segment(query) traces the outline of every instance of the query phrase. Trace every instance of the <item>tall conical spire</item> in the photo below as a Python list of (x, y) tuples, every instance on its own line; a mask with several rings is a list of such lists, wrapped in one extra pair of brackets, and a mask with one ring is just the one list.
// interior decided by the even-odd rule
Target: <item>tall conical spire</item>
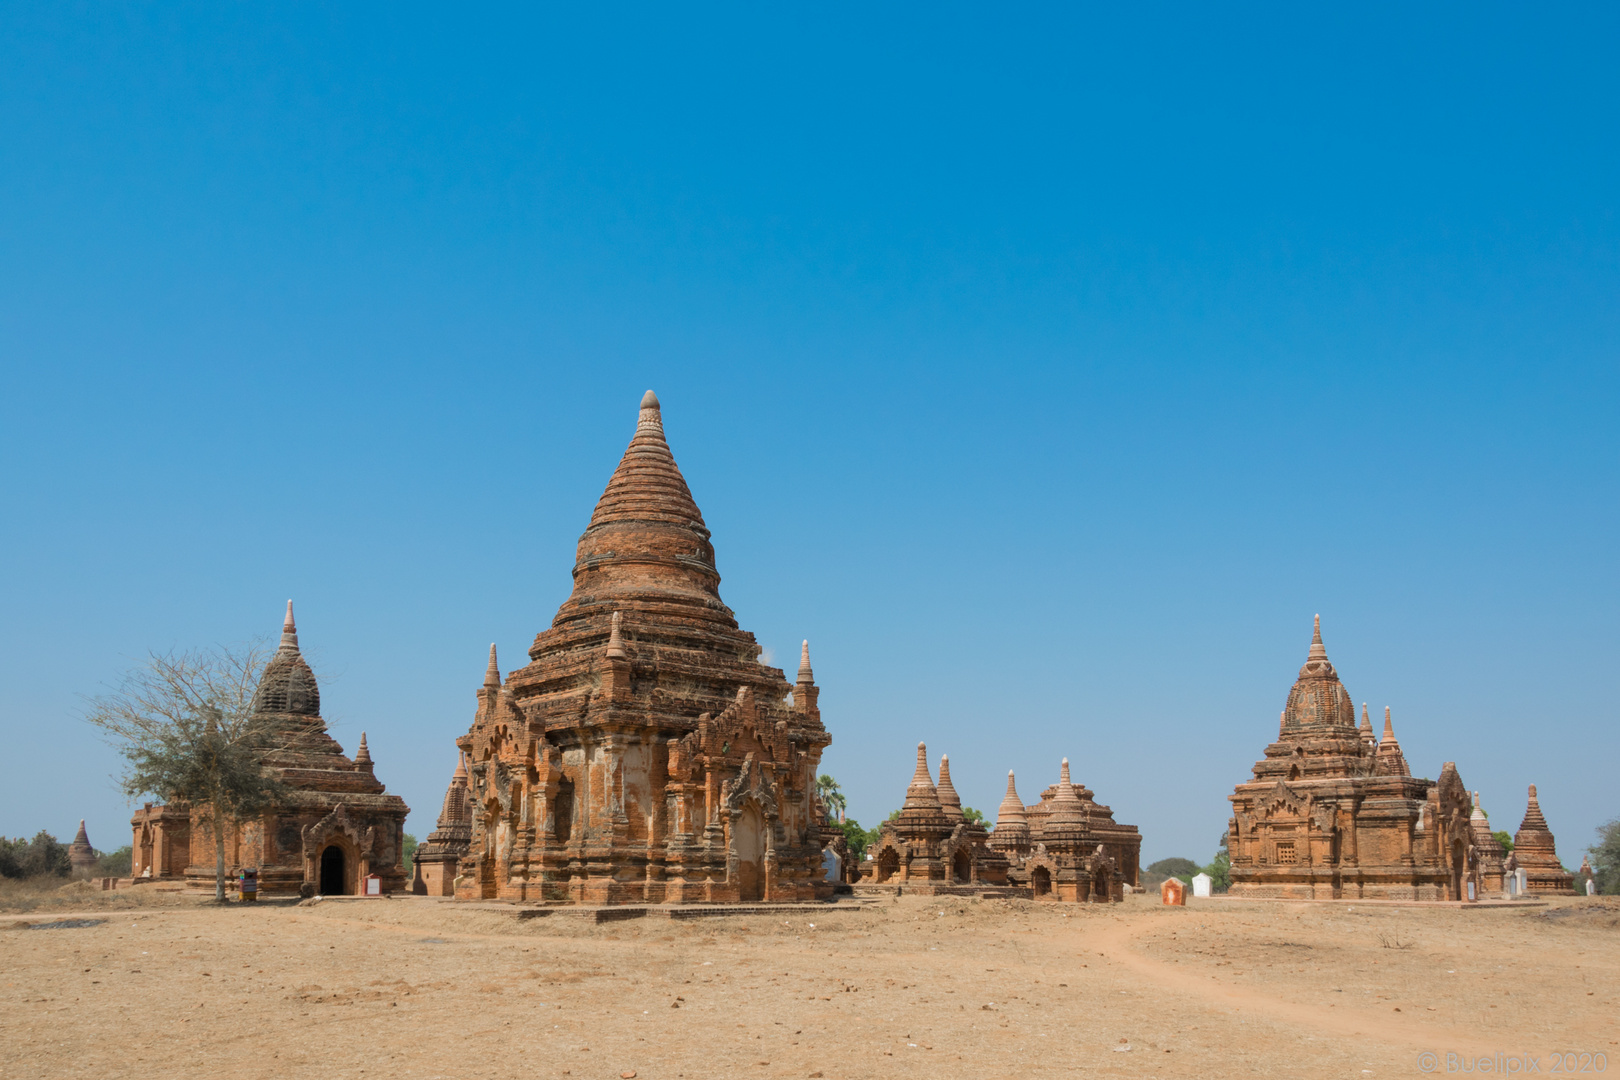
[(1027, 829), (1027, 812), (1016, 790), (1014, 771), (1009, 769), (1006, 793), (997, 813), (996, 829), (1000, 830), (1009, 825), (1024, 825)]
[(1368, 711), (1368, 707), (1366, 701), (1363, 704), (1360, 724), (1358, 730), (1364, 739), (1370, 741), (1374, 741), (1374, 735)]
[(1320, 619), (1318, 614), (1313, 621), (1313, 636), (1308, 655), (1290, 692), (1281, 727), (1285, 737), (1290, 733), (1330, 734), (1336, 737), (1355, 736), (1356, 722), (1354, 707), (1326, 653), (1321, 634)]
[(610, 660), (628, 660), (628, 655), (624, 647), (621, 634), (622, 614), (618, 611), (614, 611), (611, 620), (610, 634), (606, 654)]
[(941, 803), (927, 764), (925, 743), (919, 742), (917, 750), (917, 761), (913, 777), (910, 782), (902, 809), (942, 810)]
[(498, 689), (501, 684), (501, 674), (497, 658), (497, 650), (495, 642), (490, 644), (489, 655), (484, 681), (484, 687), (491, 689)]
[(1068, 757), (1061, 759), (1060, 779), (1050, 805), (1051, 809), (1046, 821), (1047, 828), (1059, 825), (1083, 825), (1085, 818), (1084, 805), (1079, 798), (1072, 783)]
[(801, 659), (798, 671), (797, 682), (802, 683), (809, 683), (814, 681), (814, 677), (810, 659), (807, 639), (804, 639), (801, 648)]
[(942, 754), (939, 777), (936, 792), (942, 808), (946, 814), (954, 820), (962, 820), (964, 816), (960, 798), (951, 781), (948, 755)]
[(577, 547), (572, 594), (559, 610), (552, 626), (560, 628), (580, 618), (605, 620), (608, 611), (651, 603), (667, 613), (678, 604), (684, 616), (736, 630), (735, 619), (719, 600), (719, 580), (710, 533), (666, 441), (658, 398), (650, 390), (642, 399), (634, 435), (596, 505)]
[(319, 691), (313, 673), (300, 653), (292, 602), (288, 599), (279, 647), (266, 665), (254, 694), (251, 707), (254, 713), (277, 713), (314, 718), (319, 717)]
[(1393, 731), (1390, 708), (1386, 705), (1384, 731), (1377, 749), (1377, 759), (1376, 772), (1385, 775), (1410, 776), (1410, 771)]
[(1530, 784), (1528, 790), (1528, 803), (1526, 812), (1520, 827), (1520, 831), (1529, 830), (1541, 832), (1546, 832), (1550, 830), (1539, 804), (1536, 785)]
[(299, 651), (298, 640), (293, 610), (293, 601), (288, 599), (279, 648), (283, 650), (290, 650), (295, 653)]
[(374, 767), (367, 743), (366, 733), (362, 731), (354, 760), (355, 768), (369, 771)]
[(96, 861), (95, 850), (89, 842), (84, 819), (81, 819), (75, 839), (68, 848), (68, 855), (71, 867), (76, 876), (88, 876)]
[(1472, 808), (1470, 816), (1471, 821), (1485, 822), (1487, 820), (1480, 803), (1480, 795), (1477, 790), (1472, 793)]

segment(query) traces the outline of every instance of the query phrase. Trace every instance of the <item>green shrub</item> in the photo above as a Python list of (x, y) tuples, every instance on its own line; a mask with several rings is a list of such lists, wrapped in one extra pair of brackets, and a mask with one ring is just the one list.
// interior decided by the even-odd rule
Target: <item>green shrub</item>
[(42, 830), (31, 841), (20, 838), (9, 840), (0, 836), (0, 876), (20, 879), (46, 876), (66, 877), (71, 869), (67, 847), (46, 831)]
[(91, 872), (91, 877), (126, 877), (130, 875), (132, 867), (132, 847), (127, 845), (111, 852), (97, 852), (97, 860)]

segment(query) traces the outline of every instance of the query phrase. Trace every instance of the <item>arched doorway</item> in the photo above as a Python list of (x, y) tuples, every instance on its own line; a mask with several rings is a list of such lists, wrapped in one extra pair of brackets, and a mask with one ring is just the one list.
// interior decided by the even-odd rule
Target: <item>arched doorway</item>
[(1050, 897), (1052, 893), (1051, 875), (1048, 869), (1044, 867), (1035, 867), (1031, 874), (1031, 881), (1034, 897), (1040, 899)]
[(1111, 875), (1106, 867), (1100, 867), (1093, 873), (1090, 900), (1094, 902), (1107, 902), (1112, 900), (1111, 889)]
[(959, 848), (954, 854), (952, 862), (954, 880), (958, 883), (969, 883), (971, 879), (971, 856), (965, 848)]
[(892, 848), (885, 848), (879, 855), (877, 861), (877, 875), (876, 879), (879, 883), (886, 882), (898, 872), (899, 866), (899, 854)]
[(340, 846), (333, 844), (326, 847), (322, 852), (320, 870), (320, 894), (326, 896), (346, 895), (346, 861), (344, 852)]
[(764, 886), (765, 822), (757, 804), (750, 801), (734, 819), (733, 830), (733, 848), (736, 854), (738, 869), (738, 898), (742, 901), (758, 901), (764, 899)]

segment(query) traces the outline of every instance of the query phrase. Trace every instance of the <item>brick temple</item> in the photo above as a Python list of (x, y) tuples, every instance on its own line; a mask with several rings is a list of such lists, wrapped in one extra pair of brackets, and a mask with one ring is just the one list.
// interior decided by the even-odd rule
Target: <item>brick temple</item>
[(1526, 813), (1514, 837), (1512, 855), (1517, 869), (1524, 870), (1526, 892), (1546, 895), (1577, 895), (1573, 875), (1563, 867), (1556, 853), (1555, 839), (1540, 807), (1536, 787), (1533, 783), (1529, 787)]
[(1308, 656), (1288, 696), (1277, 740), (1266, 748), (1249, 781), (1239, 784), (1230, 798), (1234, 810), (1227, 829), (1233, 894), (1261, 897), (1466, 900), (1466, 883), (1486, 852), (1476, 851), (1471, 800), (1452, 762), (1444, 762), (1438, 782), (1413, 776), (1394, 734), (1388, 709), (1381, 738), (1376, 739), (1364, 705), (1359, 727), (1352, 701), (1326, 653), (1317, 617)]
[(950, 777), (948, 757), (942, 756), (939, 781), (936, 786), (927, 762), (926, 746), (919, 742), (915, 769), (898, 816), (884, 822), (869, 859), (861, 864), (862, 884), (902, 887), (908, 892), (924, 895), (979, 892), (1002, 889), (1008, 885), (1008, 859), (989, 845), (989, 834), (983, 825), (966, 819)]
[(1044, 790), (1040, 803), (1025, 807), (1017, 794), (1012, 771), (993, 833), (965, 818), (950, 776), (948, 756), (941, 757), (939, 782), (934, 784), (927, 762), (925, 744), (919, 744), (914, 772), (901, 811), (881, 826), (879, 838), (861, 869), (861, 883), (920, 894), (1015, 895), (1041, 900), (1076, 902), (1122, 901), (1125, 887), (1139, 885), (1140, 833), (1136, 827), (1115, 822), (1110, 808), (1095, 801), (1093, 791), (1072, 782), (1068, 759), (1062, 760), (1059, 783)]
[[(529, 663), (501, 679), (492, 659), (469, 732), (456, 741), (464, 760), (465, 797), (449, 791), (430, 852), (437, 868), (423, 875), (423, 892), (449, 885), (456, 897), (595, 903), (796, 901), (832, 893), (822, 868), (824, 809), (815, 795), (817, 767), (830, 738), (822, 724), (807, 644), (794, 682), (760, 659), (762, 649), (721, 600), (712, 537), (666, 442), (659, 401), (649, 390), (641, 402), (636, 430), (578, 542), (572, 593), (528, 650)], [(470, 818), (463, 842), (457, 821), (464, 805)]]
[[(315, 676), (300, 652), (292, 605), (289, 600), (279, 647), (259, 679), (251, 705), (254, 714), (270, 721), (282, 737), (279, 747), (266, 755), (265, 764), (291, 790), (285, 801), (251, 820), (226, 827), (225, 859), (228, 875), (244, 868), (257, 869), (261, 894), (357, 895), (369, 875), (376, 874), (383, 893), (404, 889), (403, 832), (408, 806), (377, 779), (364, 732), (352, 761), (328, 733), (320, 712), (320, 695)], [(132, 873), (135, 884), (168, 880), (198, 888), (214, 888), (216, 853), (206, 810), (177, 803), (147, 804), (132, 817), (133, 841)]]

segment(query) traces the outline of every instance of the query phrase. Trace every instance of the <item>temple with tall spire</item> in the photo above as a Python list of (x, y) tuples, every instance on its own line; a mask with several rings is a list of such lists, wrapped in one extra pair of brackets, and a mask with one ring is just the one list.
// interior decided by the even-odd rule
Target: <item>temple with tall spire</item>
[(1527, 893), (1543, 895), (1577, 895), (1573, 874), (1564, 868), (1557, 855), (1555, 840), (1539, 803), (1536, 785), (1530, 784), (1526, 811), (1513, 840), (1513, 855), (1522, 874)]
[[(403, 862), (404, 823), (409, 807), (378, 780), (364, 731), (352, 761), (326, 729), (316, 677), (300, 651), (292, 600), (288, 601), (278, 648), (259, 677), (249, 708), (270, 742), (262, 760), (286, 789), (285, 795), (262, 814), (226, 827), (226, 862), (229, 875), (246, 868), (256, 870), (261, 895), (359, 895), (373, 874), (382, 892), (402, 891), (406, 883)], [(147, 804), (132, 817), (133, 839), (132, 876), (136, 884), (170, 879), (200, 889), (214, 887), (216, 851), (206, 809), (172, 801), (162, 805)]]
[(948, 756), (942, 754), (937, 785), (929, 768), (925, 743), (918, 743), (915, 768), (900, 811), (880, 826), (878, 841), (871, 845), (869, 859), (860, 865), (863, 885), (897, 888), (919, 895), (957, 894), (1014, 895), (1008, 887), (1008, 859), (989, 845), (989, 834), (982, 823), (968, 819), (951, 779)]
[[(814, 789), (821, 754), (831, 740), (822, 724), (807, 643), (795, 683), (761, 657), (762, 648), (722, 601), (710, 533), (666, 442), (660, 402), (650, 390), (641, 401), (634, 434), (578, 542), (571, 594), (528, 649), (528, 663), (502, 678), (492, 659), (470, 729), (457, 740), (470, 817), (466, 847), (457, 855), (452, 887), (457, 897), (552, 902), (628, 903), (804, 900), (832, 892), (821, 876), (824, 811)], [(446, 852), (459, 843), (460, 799), (453, 779), (439, 823)]]
[(1466, 886), (1485, 851), (1476, 851), (1476, 832), (1472, 823), (1473, 803), (1452, 762), (1444, 763), (1438, 781), (1413, 777), (1394, 731), (1391, 711), (1386, 707), (1382, 737), (1376, 739), (1364, 705), (1359, 727), (1352, 702), (1325, 650), (1318, 615), (1307, 656), (1281, 713), (1278, 736), (1254, 767), (1251, 779), (1238, 785), (1230, 798), (1233, 808), (1227, 832), (1233, 895), (1269, 897), (1466, 900)]

